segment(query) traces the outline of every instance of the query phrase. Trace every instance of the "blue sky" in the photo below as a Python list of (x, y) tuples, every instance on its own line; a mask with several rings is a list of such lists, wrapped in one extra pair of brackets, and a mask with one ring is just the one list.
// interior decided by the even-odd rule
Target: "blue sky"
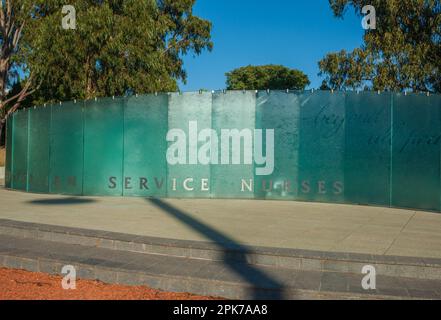
[(225, 89), (225, 73), (235, 68), (247, 65), (280, 64), (301, 70), (307, 74), (311, 82), (310, 88), (320, 87), (321, 79), (317, 74), (319, 72), (317, 63), (327, 53), (343, 49), (352, 50), (362, 44), (363, 30), (361, 26), (361, 17), (356, 17), (351, 7), (347, 12), (343, 20), (334, 17), (327, 0), (273, 0), (269, 1), (257, 0), (197, 0), (194, 9), (194, 14), (212, 22), (212, 39), (214, 43), (214, 48), (212, 52), (205, 52), (201, 55), (196, 57), (189, 55), (184, 58), (185, 66), (188, 76), (186, 85), (180, 84), (181, 91), (195, 91), (201, 89)]

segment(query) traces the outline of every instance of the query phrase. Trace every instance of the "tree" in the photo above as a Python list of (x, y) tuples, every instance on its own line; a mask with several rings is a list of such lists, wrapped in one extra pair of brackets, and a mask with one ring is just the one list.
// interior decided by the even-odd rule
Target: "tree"
[(320, 75), (325, 75), (328, 86), (335, 89), (348, 88), (360, 88), (369, 84), (370, 89), (379, 90), (401, 91), (405, 90), (441, 92), (441, 0), (329, 0), (332, 9), (336, 17), (342, 18), (348, 7), (353, 7), (358, 15), (362, 16), (362, 8), (366, 5), (373, 5), (376, 10), (376, 29), (365, 31), (363, 46), (350, 53), (344, 51), (329, 54), (319, 62)]
[(73, 2), (76, 10), (76, 30), (63, 30), (61, 23), (63, 16), (61, 9), (65, 1), (55, 0), (41, 1), (36, 16), (24, 36), (28, 49), (25, 53), (26, 62), (34, 75), (41, 84), (40, 90), (33, 95), (33, 103), (38, 104), (48, 102), (78, 99), (89, 99), (94, 97), (123, 95), (131, 93), (145, 93), (159, 91), (173, 91), (177, 89), (177, 80), (186, 81), (186, 73), (183, 67), (182, 56), (189, 53), (198, 55), (205, 49), (211, 50), (213, 45), (210, 39), (211, 23), (192, 15), (192, 9), (196, 0), (105, 0), (101, 1), (87, 0), (78, 0)]
[(349, 88), (354, 89), (360, 88), (363, 85), (370, 80), (374, 70), (371, 58), (366, 52), (360, 49), (355, 49), (354, 51), (349, 53), (343, 50), (337, 53), (332, 53), (328, 54), (319, 62), (320, 76), (325, 76), (325, 79), (322, 84), (322, 88), (327, 88), (335, 90), (341, 90)]
[[(9, 114), (15, 111), (20, 105), (35, 89), (32, 89), (33, 83), (33, 77), (27, 70), (26, 66), (23, 66), (23, 61), (21, 55), (21, 48), (20, 44), (24, 28), (31, 18), (32, 3), (30, 1), (10, 0), (0, 0), (0, 102), (0, 145), (4, 144), (4, 132), (6, 120)], [(20, 68), (27, 76), (20, 75), (19, 70)]]
[(310, 84), (308, 77), (302, 72), (298, 70), (292, 69), (279, 65), (273, 65), (253, 66), (249, 65), (249, 66), (239, 68), (227, 73), (226, 72), (227, 80), (227, 90), (264, 90), (268, 89), (275, 90), (284, 90), (288, 89), (295, 90), (304, 90), (306, 86)]

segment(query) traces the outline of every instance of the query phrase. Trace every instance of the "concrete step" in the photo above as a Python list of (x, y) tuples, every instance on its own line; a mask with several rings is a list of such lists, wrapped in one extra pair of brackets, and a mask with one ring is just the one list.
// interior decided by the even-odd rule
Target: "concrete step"
[(295, 249), (248, 246), (230, 242), (219, 241), (218, 243), (167, 239), (111, 232), (23, 222), (11, 220), (0, 219), (0, 235), (7, 235), (19, 238), (51, 241), (59, 243), (74, 244), (105, 249), (157, 255), (213, 261), (229, 261), (257, 266), (268, 266), (303, 271), (323, 271), (359, 274), (365, 265), (371, 265), (375, 267), (377, 273), (386, 276), (433, 280), (441, 280), (441, 259), (418, 257), (400, 257), (394, 256), (314, 251)]
[(366, 291), (361, 287), (362, 274), (337, 272), (296, 270), (274, 266), (252, 265), (232, 260), (218, 261), (133, 252), (89, 246), (11, 236), (0, 235), (0, 266), (61, 275), (63, 265), (74, 265), (79, 279), (95, 279), (105, 282), (132, 285), (144, 285), (163, 290), (178, 292), (189, 292), (202, 295), (217, 296), (233, 299), (434, 299), (441, 299), (441, 280), (427, 280), (377, 275), (377, 290)]

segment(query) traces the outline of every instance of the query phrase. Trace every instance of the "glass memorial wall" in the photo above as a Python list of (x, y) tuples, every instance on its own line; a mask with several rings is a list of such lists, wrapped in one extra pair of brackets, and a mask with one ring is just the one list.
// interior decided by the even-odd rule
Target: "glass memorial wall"
[(223, 198), (293, 200), (400, 207), (440, 211), (441, 96), (437, 95), (395, 93), (307, 91), (300, 92), (264, 91), (228, 91), (224, 92), (167, 93), (121, 98), (105, 98), (80, 102), (70, 102), (20, 110), (9, 117), (7, 123), (6, 188), (31, 192), (76, 195), (161, 197), (184, 198)]

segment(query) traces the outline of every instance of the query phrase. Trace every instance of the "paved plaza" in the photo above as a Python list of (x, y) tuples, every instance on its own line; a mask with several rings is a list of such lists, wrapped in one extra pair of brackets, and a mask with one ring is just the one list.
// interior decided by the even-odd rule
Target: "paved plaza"
[(199, 231), (195, 224), (201, 224), (208, 227), (236, 243), (247, 245), (338, 252), (346, 252), (384, 255), (441, 258), (441, 214), (411, 210), (331, 204), (275, 201), (167, 199), (162, 202), (186, 214), (189, 219), (182, 219), (157, 205), (154, 201), (143, 198), (81, 197), (33, 194), (0, 189), (0, 219), (7, 219), (19, 221), (122, 233), (145, 236), (184, 240), (211, 241), (210, 235)]

